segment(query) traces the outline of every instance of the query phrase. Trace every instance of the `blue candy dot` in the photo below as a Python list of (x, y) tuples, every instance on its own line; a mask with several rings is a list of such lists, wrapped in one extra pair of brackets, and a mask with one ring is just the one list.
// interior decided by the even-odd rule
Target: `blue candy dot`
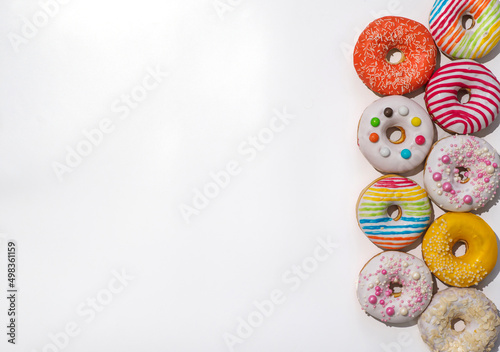
[(402, 158), (407, 159), (409, 159), (411, 156), (411, 151), (407, 149), (405, 149), (401, 151), (401, 154)]

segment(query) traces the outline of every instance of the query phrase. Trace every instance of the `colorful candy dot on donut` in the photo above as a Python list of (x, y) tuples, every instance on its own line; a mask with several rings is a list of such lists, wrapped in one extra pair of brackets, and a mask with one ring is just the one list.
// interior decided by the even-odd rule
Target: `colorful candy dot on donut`
[(401, 157), (405, 159), (409, 159), (411, 156), (412, 155), (410, 150), (406, 149), (403, 149), (401, 152)]
[(385, 305), (385, 301), (384, 300), (380, 300), (379, 302), (382, 306)]
[(443, 157), (442, 155), (441, 161), (445, 164), (449, 164), (451, 160), (449, 156), (448, 155), (444, 155)]
[(420, 135), (418, 135), (415, 139), (415, 141), (417, 145), (421, 145), (425, 144), (426, 139), (425, 138), (424, 136)]
[(380, 119), (376, 117), (375, 117), (371, 119), (371, 125), (374, 127), (378, 127), (380, 124)]
[(389, 148), (385, 147), (384, 147), (380, 149), (380, 154), (382, 157), (386, 157), (390, 156), (391, 152)]
[(388, 107), (384, 109), (384, 115), (387, 117), (392, 117), (393, 113), (393, 110), (390, 108)]
[(368, 302), (373, 305), (377, 303), (378, 300), (376, 296), (375, 295), (371, 295), (370, 297), (369, 295)]
[(442, 174), (438, 172), (437, 172), (433, 174), (433, 180), (436, 181), (440, 181), (442, 178)]
[[(366, 108), (358, 124), (358, 145), (362, 153), (374, 168), (384, 173), (404, 173), (415, 169), (424, 162), (434, 138), (434, 126), (426, 110), (411, 99), (401, 96), (392, 95), (376, 100)], [(400, 153), (404, 149), (411, 150), (411, 158), (405, 160), (401, 158)], [(380, 136), (375, 149), (374, 144), (370, 139), (370, 134), (375, 132)], [(411, 124), (411, 119), (416, 116), (421, 119), (421, 125), (416, 127)], [(398, 112), (403, 107), (409, 110), (408, 116), (403, 116)], [(375, 128), (370, 122), (376, 117), (380, 120), (380, 124)], [(387, 118), (384, 114), (388, 109), (392, 110), (392, 116)], [(388, 148), (388, 150), (381, 151), (382, 148)]]
[(399, 107), (398, 111), (401, 116), (407, 116), (409, 113), (409, 109), (408, 107), (403, 105)]
[(465, 197), (464, 195), (463, 201), (467, 204), (472, 204), (473, 200), (471, 196), (470, 195), (466, 195)]
[(451, 184), (452, 183), (446, 182), (442, 185), (442, 189), (446, 192), (450, 192), (453, 188)]
[(422, 122), (420, 118), (416, 117), (413, 117), (411, 120), (411, 124), (416, 127), (420, 126)]
[(493, 174), (495, 170), (495, 169), (494, 167), (490, 165), (490, 167), (489, 165), (486, 169), (486, 172), (489, 174)]
[(388, 272), (384, 269), (380, 272), (384, 275), (388, 274), (386, 273)]
[(392, 290), (389, 289), (385, 291), (385, 296), (391, 296), (392, 294)]
[(374, 143), (378, 142), (379, 138), (379, 135), (376, 133), (371, 133), (369, 137), (369, 140), (373, 143)]
[(415, 271), (412, 275), (412, 278), (415, 280), (419, 280), (421, 276), (420, 273), (416, 272)]
[(408, 312), (407, 308), (403, 307), (404, 308), (401, 308), (399, 312), (402, 316), (406, 316), (408, 313)]
[(395, 312), (394, 308), (390, 307), (389, 306), (386, 310), (387, 315), (392, 316), (396, 313)]

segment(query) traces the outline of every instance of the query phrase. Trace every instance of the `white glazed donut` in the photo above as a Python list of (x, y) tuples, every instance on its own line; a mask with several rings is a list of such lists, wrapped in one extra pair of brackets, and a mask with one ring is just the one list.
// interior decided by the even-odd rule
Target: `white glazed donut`
[[(450, 57), (456, 58), (473, 59), (481, 58), (492, 50), (498, 42), (500, 38), (500, 2), (497, 0), (435, 0), (430, 16), (429, 25), (431, 33), (437, 45), (443, 53)], [(467, 22), (468, 18), (470, 21), (470, 28)]]
[[(432, 351), (449, 352), (478, 352), (491, 351), (500, 331), (500, 318), (495, 304), (481, 292), (472, 288), (449, 288), (435, 294), (430, 304), (424, 313), (419, 318), (418, 325), (422, 338)], [(462, 321), (465, 326), (461, 331), (454, 330), (453, 326), (456, 320)]]
[[(440, 127), (450, 133), (468, 134), (477, 132), (491, 124), (498, 115), (500, 103), (500, 83), (492, 72), (483, 65), (472, 60), (457, 60), (443, 66), (434, 73), (427, 86), (424, 98), (431, 117)], [(469, 101), (465, 103), (460, 102), (458, 96), (460, 92), (468, 93)]]
[(499, 173), (500, 157), (494, 148), (484, 140), (476, 136), (454, 135), (442, 139), (435, 143), (428, 156), (424, 170), (424, 186), (429, 196), (438, 206), (447, 211), (466, 212), (481, 208), (494, 197), (499, 186), (500, 177)]
[[(431, 273), (423, 261), (410, 254), (396, 251), (386, 251), (375, 256), (368, 262), (360, 272), (357, 284), (357, 297), (362, 309), (375, 318), (384, 322), (395, 324), (405, 323), (420, 315), (425, 309), (431, 300), (432, 296), (433, 283)], [(399, 286), (400, 292), (396, 289)]]
[[(433, 142), (434, 134), (433, 124), (425, 109), (411, 99), (401, 96), (387, 96), (376, 101), (369, 105), (362, 114), (358, 127), (358, 145), (362, 153), (371, 164), (379, 171), (389, 173), (402, 173), (412, 170), (421, 165), (428, 153)], [(390, 134), (391, 130), (399, 130), (400, 138), (394, 141)]]

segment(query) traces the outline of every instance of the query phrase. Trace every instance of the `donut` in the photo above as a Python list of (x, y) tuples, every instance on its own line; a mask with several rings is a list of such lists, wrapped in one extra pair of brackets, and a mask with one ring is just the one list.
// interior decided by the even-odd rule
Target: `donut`
[[(373, 91), (381, 95), (402, 95), (413, 91), (423, 86), (429, 79), (436, 66), (436, 56), (438, 51), (430, 33), (421, 23), (403, 17), (391, 16), (386, 16), (371, 22), (361, 33), (355, 46), (353, 59), (356, 72), (365, 85)], [(399, 62), (392, 63), (389, 59), (392, 52), (399, 52), (401, 56)]]
[[(425, 231), (431, 222), (432, 206), (425, 190), (412, 180), (398, 175), (386, 175), (375, 180), (362, 191), (359, 197), (357, 205), (357, 219), (359, 227), (374, 244), (384, 249), (401, 249), (415, 242)], [(398, 212), (394, 218), (388, 214), (391, 207), (396, 208)]]
[[(500, 83), (492, 72), (483, 65), (472, 60), (457, 60), (443, 66), (433, 74), (426, 88), (424, 99), (430, 115), (434, 122), (447, 132), (465, 134), (477, 132), (490, 125), (498, 115), (500, 103)], [(461, 103), (458, 96), (462, 93), (469, 96), (469, 101)]]
[(357, 297), (362, 309), (368, 314), (381, 321), (393, 324), (407, 323), (420, 315), (431, 301), (433, 288), (432, 274), (421, 260), (410, 254), (396, 251), (387, 251), (379, 254), (366, 263), (359, 275), (357, 283)]
[(430, 16), (429, 25), (431, 33), (437, 45), (444, 54), (452, 58), (475, 59), (480, 58), (487, 54), (493, 49), (500, 39), (500, 3), (496, 0), (436, 0), (433, 6)]
[[(377, 100), (368, 106), (364, 111), (360, 119), (358, 126), (357, 142), (361, 152), (365, 157), (377, 170), (387, 173), (403, 173), (414, 169), (423, 163), (432, 145), (434, 138), (434, 126), (425, 109), (411, 99), (401, 96), (388, 96)], [(396, 133), (391, 134), (392, 131), (396, 131), (400, 134), (395, 137)]]
[(493, 199), (499, 186), (499, 173), (500, 157), (494, 148), (487, 142), (479, 137), (464, 135), (453, 135), (442, 139), (435, 143), (427, 158), (423, 174), (424, 186), (430, 197), (438, 206), (445, 210), (460, 212), (466, 212), (484, 207), (489, 201)]
[[(432, 351), (451, 352), (488, 352), (492, 350), (500, 330), (500, 318), (495, 304), (482, 292), (472, 288), (448, 288), (436, 293), (427, 309), (418, 320), (418, 327), (422, 338)], [(462, 331), (454, 329), (454, 324), (460, 320), (465, 326)]]
[[(467, 287), (478, 284), (482, 280), (494, 269), (497, 259), (497, 246), (496, 235), (489, 225), (478, 216), (471, 213), (454, 213), (450, 212), (443, 215), (433, 222), (424, 236), (422, 244), (422, 252), (423, 258), (432, 273), (445, 284), (457, 287)], [(457, 257), (453, 253), (453, 247), (458, 243), (466, 244), (466, 254)]]

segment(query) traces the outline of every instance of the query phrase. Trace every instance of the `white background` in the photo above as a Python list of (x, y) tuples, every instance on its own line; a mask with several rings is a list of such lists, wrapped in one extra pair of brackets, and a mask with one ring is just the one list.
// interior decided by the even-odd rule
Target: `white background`
[[(374, 1), (220, 0), (226, 7), (218, 12), (211, 0), (69, 1), (53, 11), (45, 24), (38, 15), (43, 7), (36, 1), (11, 0), (0, 3), (0, 230), (6, 239), (14, 239), (18, 246), (18, 334), (16, 347), (7, 343), (6, 243), (0, 244), (0, 325), (0, 351), (55, 351), (51, 337), (57, 336), (65, 351), (230, 351), (223, 338), (227, 332), (236, 336), (241, 317), (246, 320), (256, 309), (253, 301), (269, 300), (272, 290), (281, 290), (285, 299), (250, 335), (234, 345), (234, 351), (426, 351), (416, 326), (390, 327), (362, 313), (355, 295), (356, 275), (367, 260), (381, 251), (359, 231), (354, 213), (359, 192), (380, 174), (369, 165), (356, 147), (356, 128), (361, 112), (378, 97), (363, 85), (355, 73), (350, 53), (360, 31), (373, 19), (387, 14), (402, 15), (426, 24), (433, 1), (380, 0)], [(182, 204), (193, 206), (194, 189), (201, 190), (233, 159), (241, 172), (188, 223), (180, 211)], [(69, 150), (86, 140), (82, 131), (96, 129), (103, 120), (110, 120), (113, 130), (74, 168), (59, 179), (54, 169), (55, 162), (64, 164)], [(270, 125), (275, 112), (284, 110), (296, 117), (251, 160), (237, 148)], [(124, 120), (115, 109), (122, 95), (137, 90), (152, 69), (170, 73)], [(90, 322), (78, 310), (90, 297), (104, 297), (115, 272), (124, 271), (133, 278)], [(294, 266), (310, 260), (320, 241), (329, 239), (339, 246), (295, 287), (282, 278)], [(482, 291), (500, 305), (500, 281), (493, 273)], [(500, 224), (496, 207), (480, 215), (498, 232)], [(500, 145), (500, 130), (491, 128), (482, 134), (492, 145)], [(500, 58), (494, 54), (481, 61), (500, 75)], [(60, 334), (70, 322), (78, 327), (79, 334), (66, 340)], [(26, 39), (26, 21), (41, 23)], [(411, 97), (423, 105), (422, 89)], [(13, 33), (24, 40), (12, 45)], [(422, 184), (421, 173), (409, 176)], [(410, 251), (420, 257), (420, 245)]]

